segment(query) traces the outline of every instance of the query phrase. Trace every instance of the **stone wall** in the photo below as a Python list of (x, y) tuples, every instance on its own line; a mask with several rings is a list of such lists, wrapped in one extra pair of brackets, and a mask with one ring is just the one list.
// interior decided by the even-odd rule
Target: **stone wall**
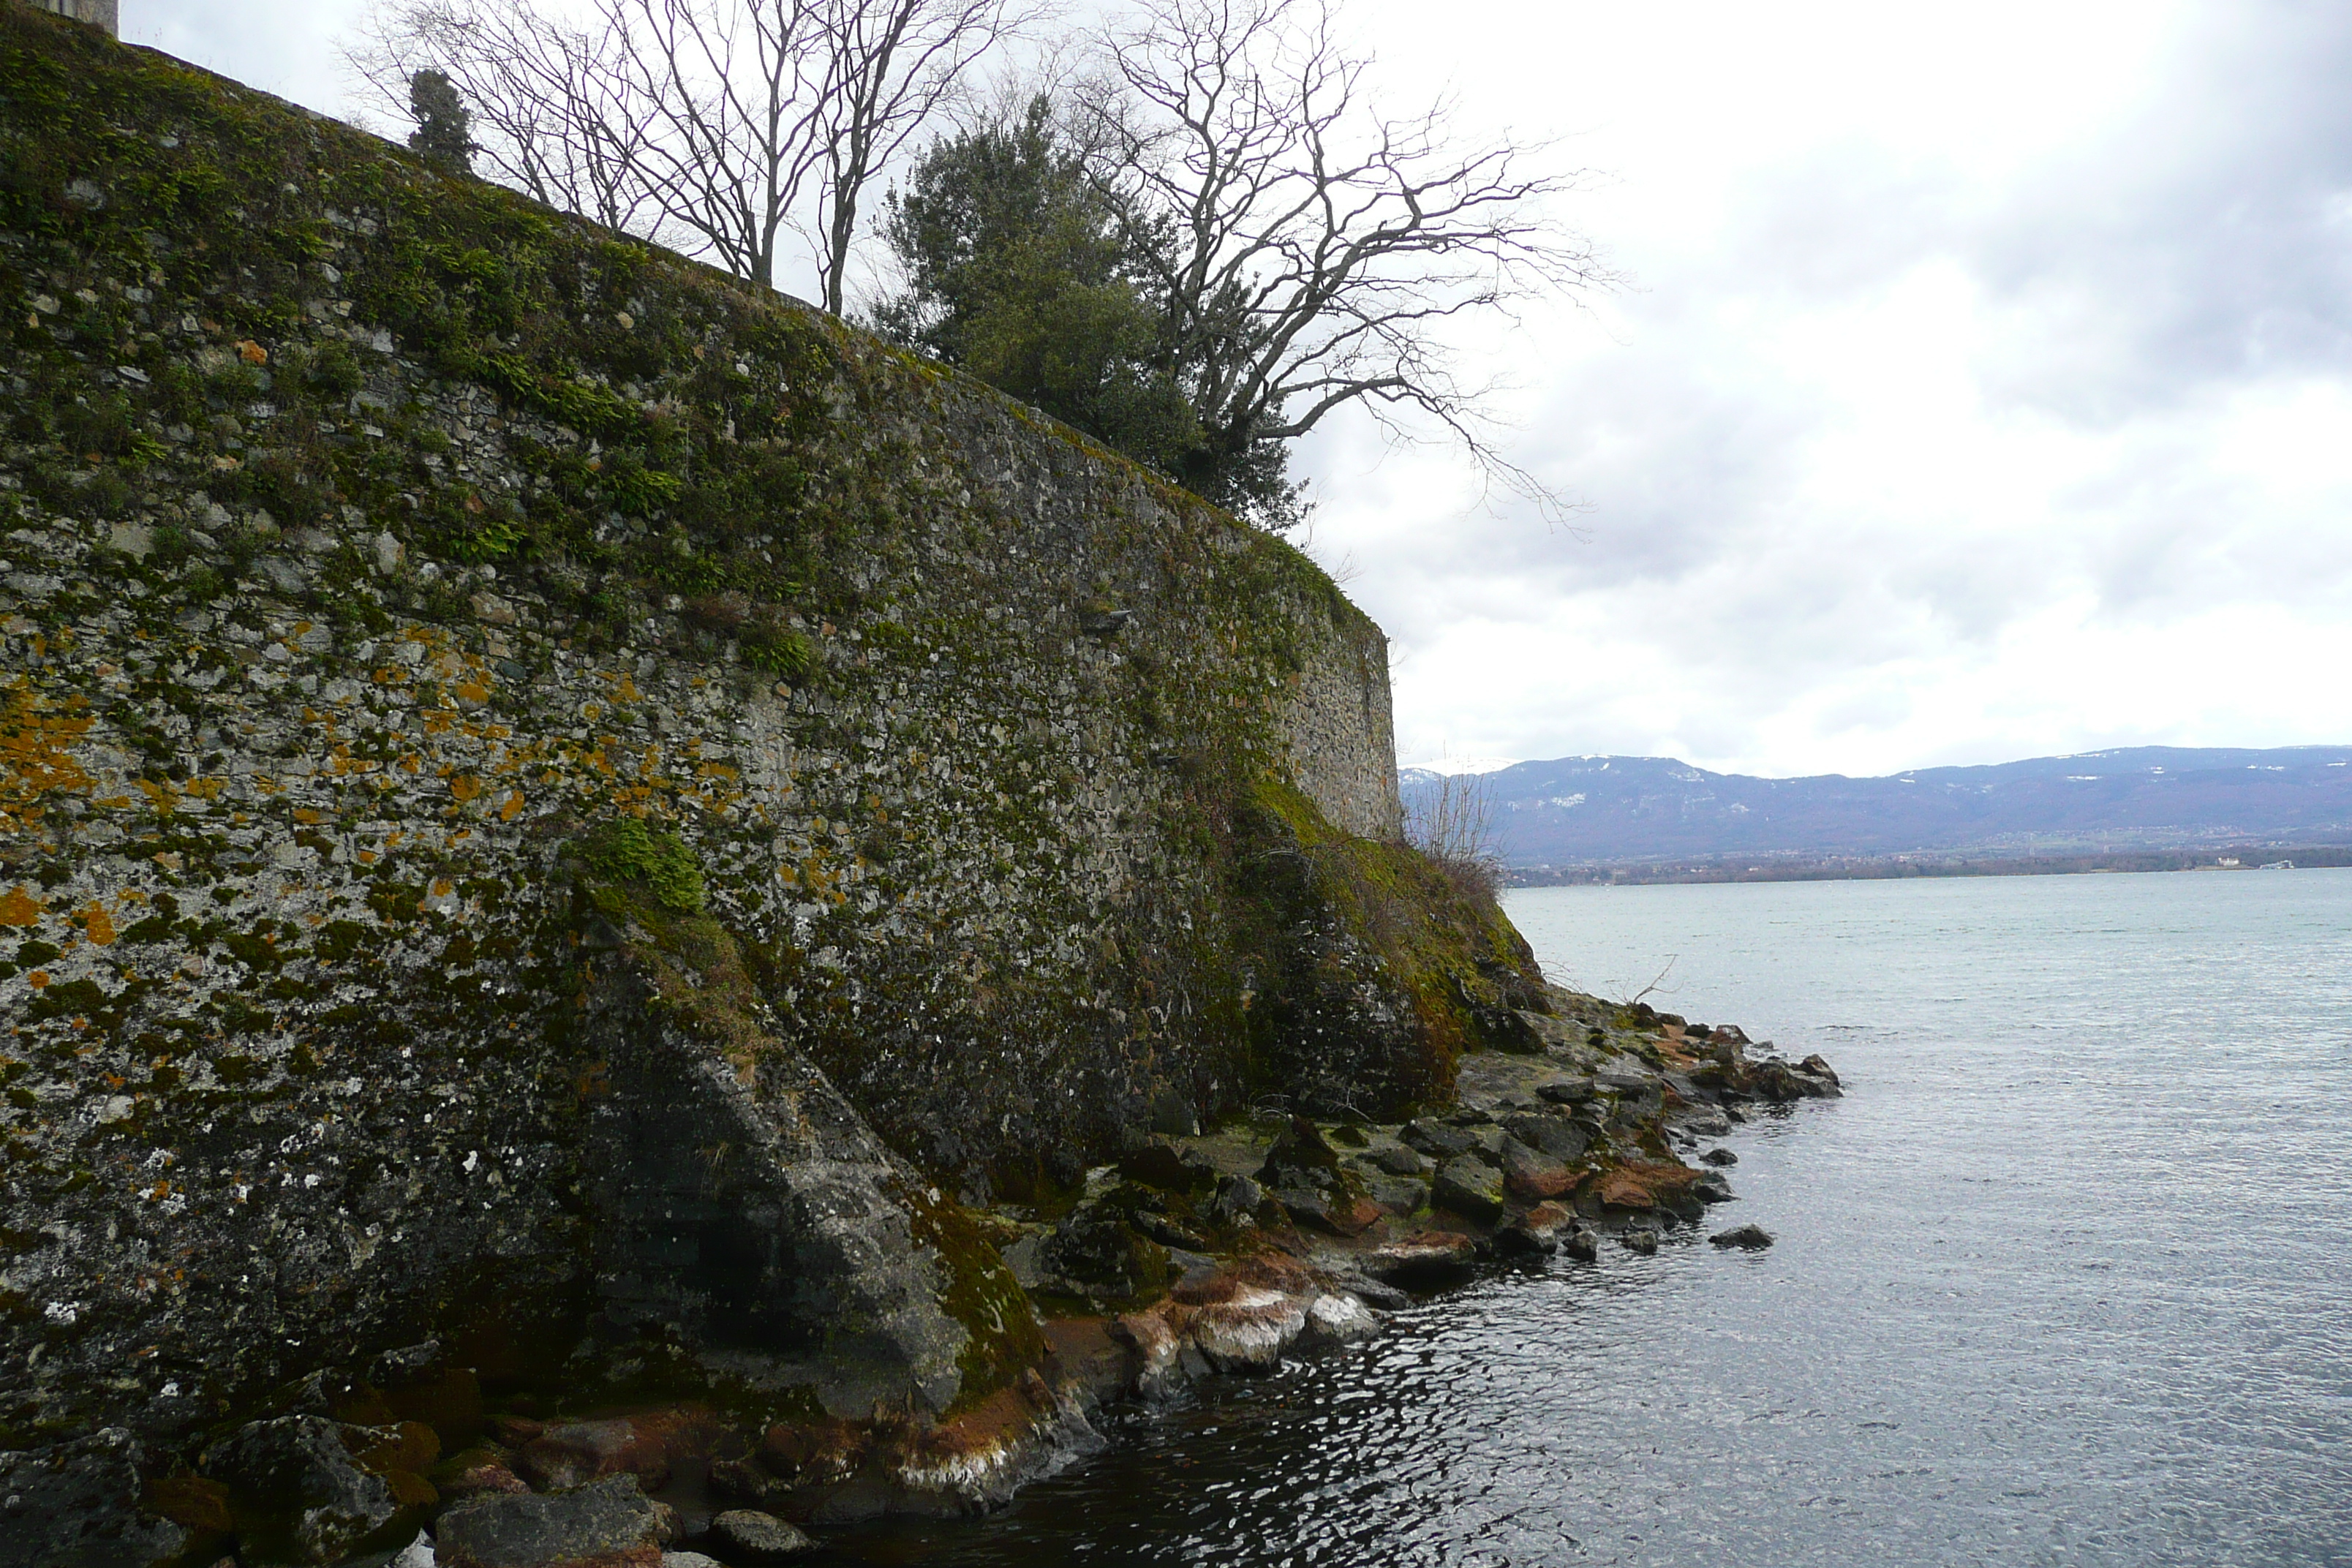
[(119, 36), (119, 0), (21, 0), (36, 9), (60, 16), (99, 27), (110, 37)]
[(1447, 1092), (1454, 1056), (1533, 969), (1507, 926), (1396, 845), (1383, 639), (1309, 562), (1023, 408), (783, 300), (423, 165), (399, 150), (98, 34), (0, 6), (0, 291), (14, 353), (0, 384), (0, 1052), (7, 1178), (0, 1221), (0, 1444), (116, 1421), (166, 1437), (258, 1405), (286, 1379), (432, 1334), (459, 1343), (485, 1378), (696, 1378), (846, 1413), (956, 1406), (1017, 1374), (1035, 1329), (959, 1202), (1061, 1189), (1147, 1124), (1213, 1119), (1275, 1094), (1388, 1110)]

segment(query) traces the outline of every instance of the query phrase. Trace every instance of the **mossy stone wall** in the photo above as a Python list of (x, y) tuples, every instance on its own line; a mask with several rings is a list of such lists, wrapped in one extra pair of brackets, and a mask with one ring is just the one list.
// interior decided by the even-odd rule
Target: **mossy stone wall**
[[(667, 889), (727, 934), (762, 1031), (791, 1044), (950, 1205), (1061, 1182), (1155, 1117), (1212, 1118), (1381, 1058), (1373, 1098), (1441, 1097), (1478, 1011), (1529, 972), (1508, 930), (1435, 881), (1387, 879), (1390, 919), (1360, 925), (1331, 847), (1395, 825), (1382, 637), (1310, 563), (1030, 412), (780, 299), (426, 166), (381, 142), (83, 27), (0, 4), (0, 1044), (6, 1192), (0, 1230), (0, 1436), (29, 1440), (111, 1418), (176, 1431), (241, 1407), (282, 1376), (432, 1329), (525, 1316), (581, 1289), (595, 1257), (587, 1130), (610, 1073), (581, 1020), (593, 954), (611, 934), (582, 880), (629, 818)], [(1271, 901), (1265, 866), (1321, 843)], [(1366, 1011), (1384, 1020), (1374, 1049), (1349, 1030)]]

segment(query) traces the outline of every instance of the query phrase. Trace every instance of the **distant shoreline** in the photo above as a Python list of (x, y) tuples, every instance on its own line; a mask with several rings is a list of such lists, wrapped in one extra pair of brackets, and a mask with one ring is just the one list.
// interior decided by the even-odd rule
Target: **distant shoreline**
[(2195, 850), (2137, 850), (2058, 855), (1973, 858), (1959, 854), (1927, 853), (1907, 856), (1776, 860), (1759, 864), (1684, 862), (1549, 868), (1504, 868), (1497, 876), (1504, 887), (1523, 887), (1844, 880), (2157, 872), (2260, 870), (2286, 863), (2296, 869), (2352, 868), (2352, 845), (2257, 845), (2210, 847)]

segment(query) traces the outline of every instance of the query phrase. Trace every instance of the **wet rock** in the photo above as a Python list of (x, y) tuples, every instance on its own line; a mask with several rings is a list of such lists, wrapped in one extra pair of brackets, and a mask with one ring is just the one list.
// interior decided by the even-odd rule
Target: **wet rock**
[(1798, 1070), (1801, 1072), (1823, 1080), (1833, 1089), (1842, 1087), (1841, 1079), (1821, 1055), (1817, 1053), (1810, 1055), (1798, 1064)]
[(1561, 1244), (1561, 1250), (1570, 1258), (1578, 1261), (1588, 1262), (1597, 1261), (1600, 1239), (1598, 1233), (1587, 1226), (1580, 1225), (1567, 1234)]
[(1181, 1388), (1185, 1380), (1181, 1362), (1184, 1343), (1163, 1312), (1154, 1311), (1125, 1315), (1113, 1320), (1108, 1331), (1113, 1338), (1127, 1344), (1137, 1357), (1133, 1386), (1137, 1394), (1150, 1401), (1169, 1397)]
[(712, 1523), (712, 1536), (730, 1559), (748, 1568), (771, 1568), (812, 1549), (813, 1542), (797, 1528), (770, 1514), (751, 1510), (732, 1510), (719, 1514)]
[(1621, 1232), (1617, 1239), (1624, 1249), (1643, 1256), (1653, 1256), (1659, 1250), (1659, 1237), (1657, 1231), (1645, 1227), (1637, 1227)]
[(1731, 1124), (1728, 1119), (1718, 1111), (1693, 1118), (1684, 1124), (1685, 1130), (1693, 1134), (1704, 1137), (1721, 1137), (1728, 1134)]
[(1732, 1201), (1735, 1196), (1727, 1180), (1717, 1171), (1710, 1170), (1701, 1173), (1690, 1185), (1689, 1191), (1704, 1204), (1712, 1204)]
[(1440, 1163), (1469, 1152), (1480, 1146), (1475, 1133), (1466, 1129), (1424, 1119), (1406, 1122), (1399, 1133), (1402, 1142)]
[(1760, 1250), (1774, 1246), (1775, 1238), (1759, 1226), (1748, 1224), (1717, 1233), (1708, 1238), (1717, 1247), (1734, 1247), (1749, 1250)]
[(1393, 1285), (1419, 1289), (1455, 1282), (1469, 1277), (1478, 1257), (1474, 1238), (1454, 1232), (1430, 1231), (1381, 1245), (1365, 1253), (1360, 1260), (1363, 1271), (1374, 1279)]
[(628, 1419), (572, 1422), (549, 1427), (516, 1452), (511, 1468), (540, 1490), (567, 1490), (606, 1477), (625, 1473), (635, 1476), (646, 1489), (659, 1489), (668, 1479), (669, 1466), (665, 1445), (657, 1436), (643, 1433)]
[(0, 1453), (0, 1568), (140, 1568), (174, 1557), (193, 1544), (190, 1531), (177, 1523), (146, 1515), (142, 1510), (141, 1445), (128, 1429), (108, 1428), (79, 1440), (46, 1449)]
[(1380, 1317), (1361, 1300), (1351, 1294), (1328, 1292), (1318, 1295), (1307, 1305), (1301, 1341), (1315, 1345), (1338, 1345), (1357, 1342), (1378, 1332)]
[(1514, 1137), (1506, 1140), (1502, 1152), (1501, 1171), (1506, 1187), (1511, 1195), (1524, 1201), (1541, 1201), (1557, 1197), (1568, 1192), (1577, 1178), (1564, 1163), (1536, 1149), (1529, 1147)]
[(1452, 1211), (1477, 1224), (1491, 1225), (1500, 1218), (1504, 1211), (1504, 1176), (1501, 1171), (1473, 1155), (1464, 1154), (1448, 1161), (1440, 1170), (1433, 1184), (1432, 1204)]
[(292, 1415), (249, 1424), (205, 1452), (202, 1465), (206, 1475), (227, 1485), (248, 1559), (300, 1563), (330, 1563), (351, 1552), (395, 1518), (402, 1507), (387, 1479), (360, 1468), (335, 1422), (318, 1415)]
[(660, 1568), (659, 1515), (633, 1476), (621, 1475), (558, 1495), (486, 1496), (444, 1513), (436, 1526), (438, 1568)]
[(1516, 1221), (1496, 1233), (1496, 1242), (1503, 1251), (1546, 1255), (1558, 1251), (1563, 1231), (1573, 1223), (1573, 1213), (1558, 1203), (1542, 1203), (1534, 1206)]
[(1186, 1336), (1214, 1371), (1228, 1373), (1265, 1373), (1277, 1369), (1282, 1352), (1303, 1333), (1307, 1320), (1306, 1303), (1286, 1293), (1246, 1285), (1223, 1300), (1202, 1305), (1192, 1312)]
[(1706, 1163), (1720, 1167), (1727, 1167), (1738, 1163), (1738, 1156), (1733, 1152), (1726, 1148), (1717, 1147), (1706, 1152), (1701, 1157)]

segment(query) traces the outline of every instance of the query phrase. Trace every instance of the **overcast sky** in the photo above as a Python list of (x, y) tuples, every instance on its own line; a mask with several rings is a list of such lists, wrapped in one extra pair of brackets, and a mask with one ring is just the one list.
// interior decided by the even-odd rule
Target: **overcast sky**
[[(1606, 174), (1559, 212), (1637, 281), (1589, 311), (1546, 310), (1464, 348), (1513, 380), (1514, 457), (1586, 505), (1571, 532), (1516, 506), (1480, 507), (1474, 478), (1440, 448), (1392, 454), (1354, 427), (1318, 436), (1300, 455), (1323, 500), (1311, 546), (1393, 637), (1399, 742), (1405, 761), (1664, 753), (1730, 772), (1862, 773), (2143, 743), (2255, 745), (2352, 742), (2352, 5), (2278, 0), (1933, 5), (1348, 0), (1347, 16), (1399, 102), (1452, 88), (1470, 132), (1559, 139), (1559, 160)], [(360, 7), (344, 0), (123, 0), (125, 35), (331, 112), (347, 107), (332, 47)]]

